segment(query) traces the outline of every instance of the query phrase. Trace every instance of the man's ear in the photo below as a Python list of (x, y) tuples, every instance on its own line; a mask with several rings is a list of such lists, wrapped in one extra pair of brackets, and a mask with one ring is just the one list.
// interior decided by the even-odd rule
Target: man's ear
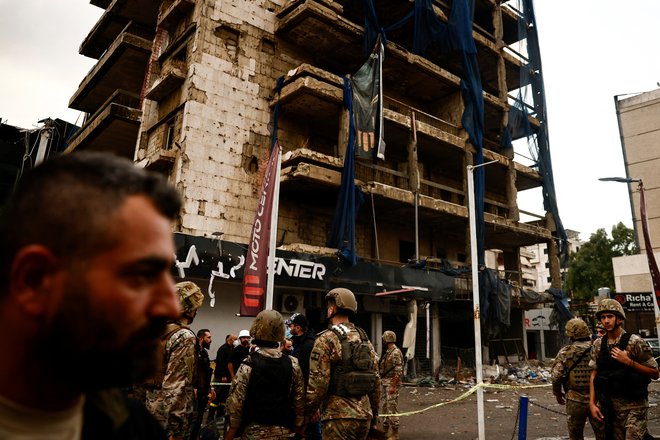
[(30, 245), (21, 249), (14, 258), (11, 269), (10, 278), (11, 294), (24, 313), (34, 316), (41, 315), (48, 311), (54, 289), (58, 286), (62, 275), (60, 260), (47, 248), (41, 245)]

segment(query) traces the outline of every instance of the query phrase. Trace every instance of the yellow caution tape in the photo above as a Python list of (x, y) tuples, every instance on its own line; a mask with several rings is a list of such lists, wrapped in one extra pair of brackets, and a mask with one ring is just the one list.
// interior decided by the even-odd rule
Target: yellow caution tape
[(379, 417), (399, 417), (419, 414), (427, 411), (433, 409), (453, 403), (455, 403), (468, 397), (475, 392), (479, 388), (492, 388), (501, 390), (535, 388), (548, 387), (552, 384), (530, 385), (514, 385), (492, 384), (482, 382), (482, 383), (475, 385), (459, 396), (453, 399), (435, 404), (419, 410), (404, 412), (405, 413), (385, 414), (379, 414)]

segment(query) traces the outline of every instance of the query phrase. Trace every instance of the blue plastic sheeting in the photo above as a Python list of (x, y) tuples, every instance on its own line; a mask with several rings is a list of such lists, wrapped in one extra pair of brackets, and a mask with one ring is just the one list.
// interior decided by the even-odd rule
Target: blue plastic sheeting
[(344, 104), (349, 112), (349, 130), (348, 141), (345, 152), (340, 191), (338, 197), (334, 216), (328, 240), (327, 246), (338, 249), (340, 256), (350, 264), (355, 265), (358, 260), (355, 242), (355, 223), (357, 212), (365, 199), (361, 189), (355, 185), (355, 168), (354, 164), (355, 132), (350, 82), (349, 78), (344, 77)]
[[(533, 4), (532, 0), (519, 0), (518, 8), (523, 17), (518, 24), (519, 39), (527, 44), (528, 65), (522, 64), (520, 70), (520, 84), (524, 86), (519, 89), (518, 95), (510, 111), (508, 125), (503, 137), (512, 137), (516, 139), (523, 136), (527, 137), (530, 153), (536, 162), (539, 172), (543, 178), (542, 186), (544, 201), (544, 209), (553, 215), (556, 227), (555, 235), (558, 245), (558, 252), (562, 266), (568, 262), (568, 238), (559, 214), (555, 189), (549, 142), (548, 125), (541, 59)], [(531, 115), (535, 116), (540, 124), (539, 132), (535, 135), (527, 117)], [(531, 96), (526, 100), (526, 95), (531, 87)]]

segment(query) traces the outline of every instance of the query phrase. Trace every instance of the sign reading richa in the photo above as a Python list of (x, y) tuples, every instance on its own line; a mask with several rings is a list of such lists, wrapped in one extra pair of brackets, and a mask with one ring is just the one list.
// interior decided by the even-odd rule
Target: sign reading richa
[(638, 312), (653, 312), (653, 296), (652, 292), (636, 292), (632, 293), (617, 293), (614, 298), (621, 303), (625, 311)]

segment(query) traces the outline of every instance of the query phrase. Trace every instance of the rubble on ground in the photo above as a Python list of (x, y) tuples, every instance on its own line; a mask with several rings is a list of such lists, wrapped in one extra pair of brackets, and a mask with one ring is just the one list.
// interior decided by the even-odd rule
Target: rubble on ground
[[(543, 362), (535, 360), (529, 360), (518, 364), (496, 365), (484, 365), (482, 370), (484, 382), (490, 383), (516, 385), (522, 385), (541, 384), (549, 382), (551, 377), (551, 363), (547, 364)], [(445, 367), (440, 369), (434, 377), (426, 376), (405, 379), (404, 384), (409, 386), (426, 387), (441, 387), (461, 385), (468, 387), (473, 386), (476, 382), (476, 373), (474, 368), (462, 368), (457, 371), (455, 367)]]

